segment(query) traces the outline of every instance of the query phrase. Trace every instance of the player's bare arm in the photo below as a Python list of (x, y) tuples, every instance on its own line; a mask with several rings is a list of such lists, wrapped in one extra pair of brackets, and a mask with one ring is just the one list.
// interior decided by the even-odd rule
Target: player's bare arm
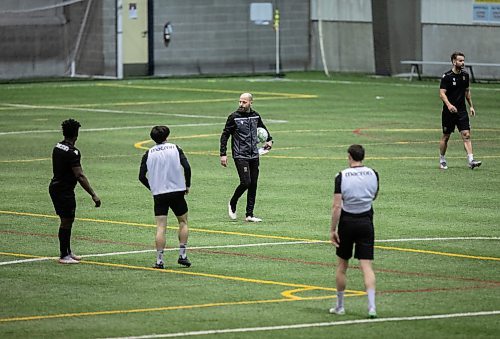
[(446, 94), (446, 89), (440, 89), (439, 92), (440, 97), (443, 102), (451, 113), (456, 113), (457, 111), (456, 107), (450, 103), (448, 98)]
[(82, 168), (78, 166), (79, 167), (73, 167), (72, 169), (74, 174), (76, 178), (79, 183), (89, 195), (91, 195), (92, 199), (95, 203), (95, 207), (100, 207), (101, 205), (101, 201), (92, 188), (87, 178), (83, 172)]
[(471, 92), (469, 88), (468, 87), (465, 91), (465, 97), (469, 106), (470, 110), (470, 115), (474, 117), (476, 114), (475, 109), (474, 109), (471, 97)]
[(342, 194), (335, 193), (332, 205), (332, 213), (330, 233), (330, 240), (332, 244), (336, 247), (339, 247), (340, 241), (338, 233), (337, 225), (338, 225), (340, 218), (342, 202)]

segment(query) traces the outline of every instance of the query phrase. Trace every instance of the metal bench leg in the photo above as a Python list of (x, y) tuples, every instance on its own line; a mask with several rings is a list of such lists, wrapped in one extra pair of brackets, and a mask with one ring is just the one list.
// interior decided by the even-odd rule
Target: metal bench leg
[(411, 83), (414, 73), (415, 69), (415, 65), (412, 64), (411, 67), (410, 75), (409, 80)]
[(418, 78), (420, 80), (421, 80), (421, 76), (419, 66), (418, 64), (412, 64), (411, 67), (411, 69), (409, 81), (412, 81), (413, 77), (415, 73), (416, 70)]
[(474, 83), (476, 82), (473, 70), (473, 67), (468, 65), (465, 66), (469, 68), (469, 72), (471, 77), (472, 82)]

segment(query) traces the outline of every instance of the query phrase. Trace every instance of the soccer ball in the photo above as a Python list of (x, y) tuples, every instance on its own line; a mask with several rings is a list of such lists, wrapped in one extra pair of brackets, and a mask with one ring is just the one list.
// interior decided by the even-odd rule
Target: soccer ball
[(268, 135), (268, 133), (265, 128), (259, 127), (257, 129), (257, 138), (260, 143), (264, 143), (267, 141)]

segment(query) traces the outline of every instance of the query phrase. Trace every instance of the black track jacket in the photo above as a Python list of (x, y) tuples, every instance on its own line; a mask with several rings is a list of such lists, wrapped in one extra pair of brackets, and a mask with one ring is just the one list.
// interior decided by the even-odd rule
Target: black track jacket
[(231, 142), (232, 150), (232, 157), (235, 159), (254, 159), (259, 157), (258, 149), (257, 128), (261, 127), (268, 131), (268, 137), (266, 141), (271, 141), (272, 139), (271, 135), (262, 121), (261, 117), (258, 112), (251, 110), (248, 112), (244, 112), (237, 110), (229, 115), (220, 138), (220, 156), (224, 156), (227, 155), (227, 143), (230, 136), (232, 136)]

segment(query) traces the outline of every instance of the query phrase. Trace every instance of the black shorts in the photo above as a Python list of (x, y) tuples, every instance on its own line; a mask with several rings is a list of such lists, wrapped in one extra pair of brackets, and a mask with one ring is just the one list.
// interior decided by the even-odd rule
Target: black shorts
[(71, 190), (59, 191), (55, 189), (51, 186), (49, 186), (49, 192), (51, 199), (53, 203), (56, 214), (63, 218), (75, 218), (76, 204), (75, 193)]
[(173, 211), (176, 216), (180, 216), (188, 212), (188, 208), (187, 203), (185, 199), (185, 191), (174, 192), (161, 194), (153, 196), (154, 202), (154, 212), (156, 216), (168, 215), (169, 207)]
[(350, 214), (342, 211), (339, 222), (338, 231), (340, 242), (339, 246), (336, 250), (336, 255), (343, 259), (348, 260), (352, 257), (353, 248), (354, 246), (354, 257), (358, 259), (374, 260), (374, 236), (373, 215), (372, 211), (358, 215)]
[(450, 134), (454, 132), (456, 126), (459, 131), (470, 130), (470, 123), (468, 113), (466, 112), (451, 113), (442, 111), (442, 128), (443, 134)]

